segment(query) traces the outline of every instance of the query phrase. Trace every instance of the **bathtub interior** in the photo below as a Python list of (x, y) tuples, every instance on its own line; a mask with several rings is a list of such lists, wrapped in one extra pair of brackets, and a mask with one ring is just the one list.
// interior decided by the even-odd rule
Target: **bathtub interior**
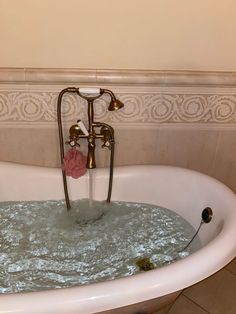
[[(196, 230), (199, 225), (202, 211), (207, 205), (213, 209), (213, 218), (211, 223), (203, 225), (199, 234), (202, 245), (206, 244), (220, 233), (224, 225), (232, 223), (228, 213), (232, 211), (233, 205), (235, 213), (235, 198), (234, 193), (218, 181), (194, 171), (179, 168), (164, 166), (126, 166), (114, 168), (114, 176), (112, 196), (112, 200), (138, 202), (160, 205), (176, 212), (186, 219)], [(0, 166), (1, 173), (0, 180), (1, 191), (0, 192), (0, 201), (43, 200), (58, 200), (64, 198), (62, 178), (60, 169), (29, 166), (2, 162)], [(106, 199), (109, 169), (93, 169), (93, 198), (97, 200), (102, 200)], [(88, 173), (86, 175), (76, 180), (71, 178), (68, 179), (68, 185), (70, 193), (70, 198), (74, 200), (88, 197), (89, 185)]]
[[(112, 200), (140, 202), (159, 205), (175, 211), (197, 228), (200, 222), (202, 210), (209, 205), (213, 210), (213, 218), (211, 223), (203, 226), (199, 235), (203, 248), (189, 256), (170, 265), (158, 268), (152, 271), (138, 274), (130, 277), (71, 288), (37, 292), (8, 295), (1, 296), (1, 307), (4, 313), (53, 313), (71, 313), (96, 313), (137, 303), (158, 298), (159, 303), (165, 295), (169, 299), (170, 294), (176, 295), (183, 289), (211, 275), (225, 265), (235, 256), (236, 250), (235, 240), (236, 236), (235, 224), (236, 220), (236, 197), (232, 191), (219, 182), (197, 172), (173, 167), (157, 166), (129, 166), (115, 168)], [(44, 168), (19, 165), (0, 161), (0, 201), (60, 200), (64, 198), (63, 183), (60, 169)], [(106, 200), (109, 169), (94, 169), (93, 174), (93, 195), (96, 200)], [(74, 200), (88, 197), (89, 185), (88, 174), (77, 180), (68, 178), (68, 185), (70, 193), (70, 198)]]

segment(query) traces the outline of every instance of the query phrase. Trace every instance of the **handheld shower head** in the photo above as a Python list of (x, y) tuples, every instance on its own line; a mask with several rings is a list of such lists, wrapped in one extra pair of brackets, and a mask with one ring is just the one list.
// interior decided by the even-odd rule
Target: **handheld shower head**
[(111, 98), (108, 108), (109, 111), (113, 111), (121, 109), (124, 105), (120, 100), (116, 98), (116, 97), (112, 91), (107, 89), (94, 88), (90, 88), (84, 87), (86, 88), (78, 88), (77, 90), (77, 94), (78, 92), (79, 96), (87, 100), (90, 99), (90, 100), (94, 100), (98, 98), (104, 94), (109, 94)]
[(117, 99), (112, 97), (112, 98), (109, 105), (108, 110), (111, 111), (118, 110), (122, 108), (123, 106), (124, 108), (124, 105), (121, 101)]
[(124, 105), (120, 100), (116, 98), (112, 91), (105, 89), (101, 89), (101, 93), (108, 94), (110, 95), (111, 99), (108, 109), (110, 111), (118, 110), (122, 108), (123, 106), (124, 108)]

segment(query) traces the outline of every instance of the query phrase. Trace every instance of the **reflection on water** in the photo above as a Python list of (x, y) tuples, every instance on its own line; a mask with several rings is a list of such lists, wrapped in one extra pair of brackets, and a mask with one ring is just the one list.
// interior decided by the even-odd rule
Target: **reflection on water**
[(7, 293), (25, 291), (32, 291), (80, 285), (107, 280), (135, 274), (141, 271), (136, 263), (139, 258), (149, 258), (156, 268), (186, 256), (200, 247), (200, 243), (197, 238), (185, 252), (178, 253), (189, 241), (195, 232), (192, 226), (179, 216), (167, 209), (152, 205), (120, 202), (109, 203), (93, 201), (93, 209), (89, 208), (89, 201), (85, 199), (72, 202), (72, 209), (69, 213), (64, 210), (64, 201), (24, 202), (5, 202), (0, 204), (0, 293)]

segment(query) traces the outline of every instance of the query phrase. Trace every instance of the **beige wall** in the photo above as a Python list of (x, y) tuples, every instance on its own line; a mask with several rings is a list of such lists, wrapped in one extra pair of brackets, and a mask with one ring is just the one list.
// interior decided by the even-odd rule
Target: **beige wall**
[(236, 9), (236, 2), (232, 0), (217, 1), (213, 0), (74, 0), (0, 0), (0, 39), (1, 43), (0, 56), (0, 67), (67, 67), (90, 68), (155, 69), (219, 70), (236, 71), (236, 39), (235, 35), (236, 25), (235, 13)]

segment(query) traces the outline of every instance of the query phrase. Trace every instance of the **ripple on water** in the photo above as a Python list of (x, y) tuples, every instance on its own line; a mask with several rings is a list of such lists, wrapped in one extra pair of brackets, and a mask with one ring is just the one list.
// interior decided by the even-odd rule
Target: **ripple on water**
[(91, 209), (88, 200), (72, 201), (72, 209), (69, 213), (64, 210), (64, 201), (22, 202), (5, 202), (0, 204), (0, 293), (8, 293), (26, 291), (34, 291), (87, 284), (136, 274), (140, 271), (136, 263), (137, 259), (147, 257), (151, 260), (155, 267), (160, 267), (181, 258), (185, 257), (199, 248), (200, 244), (198, 237), (194, 240), (190, 247), (183, 252), (178, 253), (191, 239), (195, 231), (192, 226), (181, 217), (172, 211), (158, 206), (136, 203), (114, 202), (110, 204), (94, 201)]

